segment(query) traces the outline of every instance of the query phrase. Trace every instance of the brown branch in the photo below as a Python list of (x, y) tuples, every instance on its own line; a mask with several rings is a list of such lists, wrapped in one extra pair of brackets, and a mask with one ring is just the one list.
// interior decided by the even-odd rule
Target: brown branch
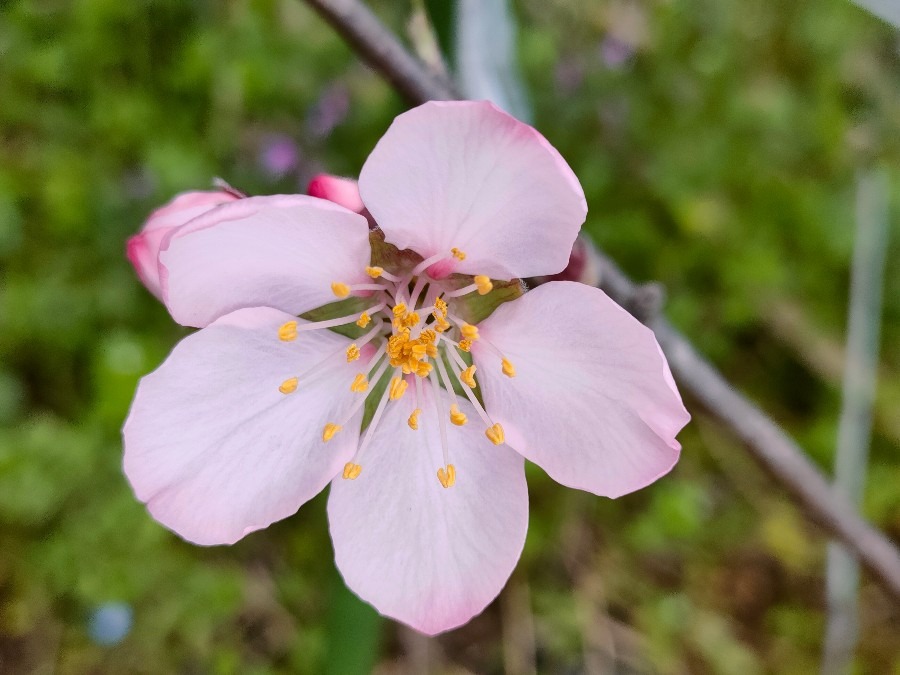
[(397, 39), (363, 3), (356, 0), (306, 0), (347, 42), (368, 64), (390, 82), (397, 91), (412, 104), (417, 105), (429, 100), (451, 100), (461, 98), (450, 84), (442, 81), (423, 66), (421, 62), (409, 53)]
[[(663, 293), (657, 284), (635, 284), (609, 258), (600, 255), (601, 287), (617, 302), (652, 328), (681, 387), (712, 415), (726, 425), (744, 444), (752, 456), (803, 508), (809, 516), (854, 553), (862, 564), (896, 600), (900, 603), (900, 551), (883, 533), (860, 516), (848, 500), (835, 492), (820, 470), (809, 460), (805, 452), (774, 422), (755, 405), (734, 389), (713, 366), (698, 353), (687, 339), (658, 314)], [(420, 63), (412, 57), (360, 0), (305, 0), (324, 16), (366, 60), (415, 105), (429, 100), (458, 98), (449, 86), (434, 79)]]

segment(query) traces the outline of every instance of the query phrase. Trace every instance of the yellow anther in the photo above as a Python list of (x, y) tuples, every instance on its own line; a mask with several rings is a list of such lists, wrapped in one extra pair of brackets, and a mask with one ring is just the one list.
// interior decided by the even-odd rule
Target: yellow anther
[(447, 315), (446, 314), (448, 307), (447, 303), (441, 298), (436, 298), (434, 302), (435, 310), (434, 314), (436, 319), (438, 314), (443, 317)]
[(392, 308), (393, 315), (397, 318), (404, 318), (407, 314), (407, 307), (405, 303), (399, 303)]
[(331, 288), (335, 296), (342, 299), (347, 297), (350, 293), (350, 288), (347, 284), (339, 282), (334, 282), (331, 284)]
[(404, 379), (400, 377), (394, 377), (390, 382), (389, 396), (390, 400), (398, 400), (404, 395), (409, 383)]
[(436, 320), (434, 326), (435, 331), (442, 333), (449, 329), (451, 325), (445, 318), (441, 317), (435, 317)]
[(432, 364), (426, 361), (422, 361), (417, 364), (415, 373), (419, 378), (424, 378), (429, 376), (433, 368)]
[(347, 348), (346, 353), (346, 359), (348, 363), (359, 359), (360, 355), (360, 350), (358, 346), (354, 343)]
[(298, 377), (294, 377), (286, 380), (279, 386), (279, 391), (283, 394), (290, 394), (297, 390), (298, 382)]
[(418, 430), (418, 418), (422, 409), (416, 408), (411, 414), (408, 419), (408, 426), (413, 430)]
[(419, 339), (422, 343), (429, 344), (433, 344), (437, 338), (437, 335), (435, 331), (431, 329), (424, 329), (420, 334)]
[(331, 423), (327, 423), (324, 428), (322, 436), (323, 442), (327, 442), (331, 440), (342, 428), (342, 426), (337, 424)]
[(419, 323), (420, 317), (418, 313), (412, 312), (405, 317), (404, 321), (404, 325), (408, 327), (412, 327)]
[(477, 369), (475, 365), (472, 365), (467, 368), (461, 371), (459, 376), (460, 380), (464, 383), (469, 387), (473, 389), (477, 386), (477, 384), (474, 378), (474, 375)]
[(455, 483), (456, 472), (454, 464), (449, 464), (444, 468), (440, 468), (437, 473), (438, 480), (444, 488), (452, 487)]
[(345, 479), (353, 480), (357, 478), (360, 474), (362, 469), (361, 465), (348, 462), (345, 466), (343, 470), (342, 477)]
[(507, 359), (503, 357), (501, 365), (503, 374), (510, 378), (515, 377), (516, 373), (515, 366)]
[(281, 326), (278, 331), (278, 336), (281, 341), (292, 341), (296, 339), (297, 335), (297, 321), (288, 321)]
[(374, 279), (380, 277), (383, 273), (383, 268), (379, 266), (370, 266), (365, 268), (365, 273)]
[(476, 275), (474, 278), (474, 282), (477, 287), (477, 291), (479, 295), (484, 295), (488, 293), (493, 289), (493, 285), (489, 277), (484, 275)]
[(356, 374), (356, 376), (350, 387), (351, 391), (355, 393), (360, 393), (364, 392), (368, 389), (369, 383), (366, 377), (363, 373)]
[(359, 327), (364, 328), (370, 323), (371, 319), (367, 312), (363, 312), (360, 316), (356, 323)]
[(499, 423), (495, 423), (494, 425), (488, 428), (485, 432), (486, 437), (494, 444), (497, 445), (504, 443), (505, 439), (504, 431), (502, 427)]
[(479, 337), (478, 327), (467, 323), (463, 323), (460, 329), (463, 337), (471, 341), (477, 340)]
[(458, 344), (459, 349), (465, 352), (469, 352), (471, 348), (472, 341), (468, 339), (461, 339)]
[(467, 422), (467, 416), (459, 410), (458, 405), (454, 404), (450, 408), (450, 419), (451, 423), (457, 426), (464, 426)]
[(453, 257), (460, 261), (465, 260), (466, 256), (465, 252), (464, 252), (459, 249), (455, 247), (451, 249), (451, 253)]

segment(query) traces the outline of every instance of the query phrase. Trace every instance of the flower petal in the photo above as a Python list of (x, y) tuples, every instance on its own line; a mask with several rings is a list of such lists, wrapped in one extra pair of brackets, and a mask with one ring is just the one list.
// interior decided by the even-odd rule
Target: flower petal
[[(290, 515), (327, 484), (356, 450), (360, 414), (326, 445), (321, 440), (322, 427), (348, 413), (354, 397), (348, 388), (357, 368), (338, 355), (332, 367), (307, 383), (302, 378), (309, 368), (348, 344), (350, 340), (327, 330), (306, 331), (293, 343), (280, 342), (277, 328), (294, 317), (270, 308), (251, 308), (229, 314), (181, 341), (160, 368), (142, 379), (123, 430), (125, 450), (124, 470), (135, 492), (157, 520), (187, 540), (204, 545), (233, 543), (248, 533)], [(301, 378), (296, 392), (282, 395), (278, 386), (293, 375)]]
[(233, 193), (223, 190), (215, 191), (196, 191), (181, 193), (165, 205), (157, 209), (148, 217), (139, 234), (133, 236), (128, 240), (126, 252), (128, 258), (142, 282), (152, 294), (161, 299), (161, 292), (158, 268), (158, 254), (161, 241), (172, 230), (219, 205), (240, 198)]
[(365, 208), (359, 195), (357, 180), (325, 174), (318, 174), (308, 183), (307, 194), (336, 203), (354, 212), (361, 213)]
[(184, 325), (203, 327), (220, 316), (243, 307), (267, 306), (298, 314), (334, 301), (330, 283), (337, 281), (348, 284), (370, 282), (364, 271), (370, 260), (367, 219), (328, 201), (299, 195), (248, 198), (220, 206), (169, 234), (160, 247), (160, 273), (164, 299), (174, 319)]
[[(666, 362), (652, 332), (597, 289), (573, 282), (550, 282), (501, 307), (478, 326), (482, 339), (474, 343), (472, 350), (487, 412), (504, 427), (507, 443), (546, 470), (559, 483), (614, 498), (645, 486), (669, 471), (678, 459), (681, 444), (674, 437), (690, 418), (681, 401)], [(484, 344), (484, 338), (501, 351), (515, 367), (515, 378), (502, 375), (500, 358)]]
[(407, 427), (407, 417), (412, 410), (410, 391), (400, 403), (391, 403), (370, 444), (359, 459), (363, 472), (354, 480), (334, 479), (327, 508), (337, 564), (348, 586), (381, 613), (431, 635), (460, 626), (485, 608), (499, 593), (515, 566), (523, 547), (527, 528), (528, 503), (522, 458), (507, 448), (493, 446), (486, 439), (475, 412), (468, 402), (457, 398), (456, 402), (471, 421), (464, 427), (449, 426), (450, 461), (457, 471), (455, 486), (443, 488), (435, 474), (443, 464), (437, 418), (429, 393), (424, 398), (417, 432)]
[(383, 230), (387, 240), (402, 249), (411, 248), (426, 258), (458, 248), (466, 253), (466, 258), (454, 266), (456, 272), (487, 275), (496, 279), (554, 274), (565, 269), (576, 236), (586, 216), (586, 202), (579, 182), (559, 153), (533, 128), (514, 119), (489, 102), (429, 102), (397, 117), (366, 162), (360, 174), (359, 187), (363, 202)]

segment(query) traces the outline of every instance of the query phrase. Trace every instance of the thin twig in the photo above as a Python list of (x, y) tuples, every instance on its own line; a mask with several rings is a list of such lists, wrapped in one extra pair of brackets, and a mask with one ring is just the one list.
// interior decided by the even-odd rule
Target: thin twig
[(409, 53), (397, 39), (364, 4), (356, 0), (306, 0), (347, 42), (367, 63), (389, 81), (399, 93), (412, 103), (417, 105), (428, 100), (452, 100), (460, 97), (448, 83), (440, 81)]
[[(727, 426), (744, 444), (756, 461), (772, 475), (804, 509), (808, 516), (817, 522), (830, 534), (845, 544), (896, 601), (900, 602), (900, 552), (886, 536), (860, 516), (846, 497), (835, 493), (822, 473), (792, 439), (754, 404), (737, 392), (710, 363), (697, 352), (688, 340), (660, 316), (654, 316), (662, 297), (658, 286), (653, 284), (636, 285), (605, 255), (602, 260), (601, 287), (615, 300), (652, 328), (681, 387), (711, 414)], [(413, 103), (419, 104), (429, 100), (454, 98), (452, 90), (443, 83), (435, 80), (396, 40), (359, 0), (305, 0), (330, 21), (360, 54), (365, 59)]]

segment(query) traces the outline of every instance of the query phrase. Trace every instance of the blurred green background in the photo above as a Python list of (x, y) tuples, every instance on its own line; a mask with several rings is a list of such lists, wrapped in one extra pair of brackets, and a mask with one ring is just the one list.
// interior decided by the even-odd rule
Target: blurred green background
[[(317, 171), (354, 175), (403, 102), (298, 0), (11, 0), (0, 4), (0, 673), (205, 673), (528, 672), (531, 657), (540, 672), (583, 673), (613, 644), (620, 673), (805, 673), (817, 671), (824, 628), (823, 573), (825, 540), (722, 428), (687, 401), (695, 419), (682, 435), (683, 458), (673, 473), (647, 490), (613, 501), (565, 489), (529, 466), (532, 517), (524, 557), (500, 599), (464, 628), (430, 641), (377, 616), (345, 590), (334, 568), (322, 495), (289, 519), (227, 548), (193, 548), (156, 524), (135, 500), (121, 472), (120, 428), (139, 377), (157, 366), (184, 332), (140, 285), (124, 256), (124, 243), (151, 210), (180, 191), (207, 187), (216, 175), (249, 193), (299, 192)], [(893, 29), (843, 0), (783, 2), (775, 0), (520, 0), (514, 3), (521, 68), (534, 109), (534, 123), (569, 161), (585, 188), (590, 208), (586, 231), (634, 277), (666, 284), (669, 316), (737, 385), (791, 432), (830, 475), (836, 436), (857, 172), (885, 166), (893, 195), (874, 436), (864, 513), (897, 541), (900, 536), (900, 40)], [(900, 673), (900, 611), (865, 577), (861, 593), (862, 632), (855, 673)], [(414, 4), (384, 0), (372, 4), (387, 24), (404, 34)]]

